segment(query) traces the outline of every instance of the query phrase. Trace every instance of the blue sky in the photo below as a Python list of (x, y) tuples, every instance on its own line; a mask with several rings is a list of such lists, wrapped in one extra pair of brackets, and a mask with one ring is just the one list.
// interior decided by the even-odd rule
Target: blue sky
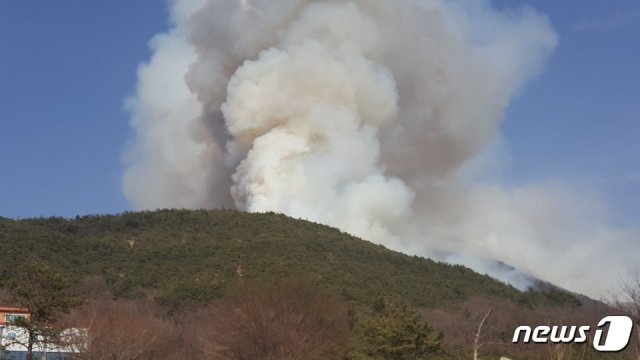
[(86, 1), (82, 0), (48, 1), (26, 1), (0, 0), (0, 216), (23, 217), (46, 215), (74, 216), (78, 214), (121, 212), (129, 207), (121, 192), (121, 154), (123, 145), (131, 135), (127, 115), (122, 106), (123, 98), (134, 91), (136, 65), (149, 57), (148, 41), (154, 34), (166, 29), (166, 7), (164, 1), (150, 0)]
[[(137, 65), (149, 57), (148, 39), (167, 28), (167, 12), (165, 0), (64, 1), (0, 0), (0, 217), (71, 216), (78, 214), (120, 212), (130, 208), (121, 191), (122, 149), (133, 134), (128, 125), (128, 115), (122, 105), (124, 97), (133, 93)], [(548, 15), (560, 39), (560, 43), (541, 76), (526, 86), (508, 109), (502, 131), (510, 147), (510, 163), (504, 172), (505, 181), (515, 184), (548, 179), (559, 179), (601, 192), (610, 201), (616, 222), (637, 223), (640, 211), (640, 113), (640, 0), (603, 1), (599, 0), (543, 0), (531, 2), (537, 10)], [(493, 2), (501, 9), (527, 2), (503, 0)]]
[[(545, 0), (534, 2), (536, 9), (548, 15), (560, 39), (560, 43), (541, 76), (524, 90), (521, 96), (513, 102), (508, 110), (503, 128), (511, 150), (511, 161), (506, 175), (511, 181), (520, 182), (543, 178), (557, 178), (602, 192), (609, 199), (617, 221), (637, 223), (640, 218), (640, 109), (640, 0), (605, 1), (561, 1)], [(514, 1), (500, 1), (499, 4), (512, 4)]]

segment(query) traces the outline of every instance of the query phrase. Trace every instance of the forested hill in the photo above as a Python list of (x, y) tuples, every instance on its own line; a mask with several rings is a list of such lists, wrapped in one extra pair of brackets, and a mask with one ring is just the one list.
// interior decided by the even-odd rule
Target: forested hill
[(576, 304), (577, 300), (573, 295), (557, 290), (541, 292), (521, 292), (510, 286), (461, 266), (454, 266), (399, 253), (343, 233), (333, 228), (276, 214), (250, 214), (227, 210), (163, 210), (151, 212), (125, 213), (121, 215), (86, 216), (73, 219), (45, 218), (18, 220), (0, 218), (0, 288), (14, 275), (21, 262), (30, 257), (40, 259), (78, 281), (92, 275), (101, 275), (117, 297), (153, 297), (168, 306), (202, 303), (222, 295), (229, 286), (240, 279), (305, 277), (332, 287), (353, 304), (367, 304), (379, 296), (395, 296), (415, 307), (434, 308), (455, 300), (464, 300), (478, 295), (501, 298), (523, 304), (543, 303)]

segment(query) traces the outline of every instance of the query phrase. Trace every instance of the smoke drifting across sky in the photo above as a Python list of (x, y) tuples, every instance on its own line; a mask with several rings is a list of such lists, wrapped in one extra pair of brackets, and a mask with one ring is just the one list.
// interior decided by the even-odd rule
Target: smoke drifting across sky
[(539, 182), (514, 188), (481, 180), (501, 161), (499, 126), (506, 106), (523, 84), (538, 73), (558, 42), (547, 19), (528, 7), (500, 13), (484, 1), (386, 0), (321, 1), (299, 0), (175, 0), (171, 9), (173, 29), (152, 39), (153, 57), (139, 68), (137, 94), (128, 101), (136, 137), (128, 149), (124, 191), (136, 209), (173, 207), (194, 208), (232, 207), (253, 212), (273, 211), (338, 227), (350, 233), (400, 251), (463, 264), (524, 288), (527, 280), (520, 273), (505, 270), (489, 260), (494, 259), (571, 290), (599, 296), (633, 264), (639, 249), (632, 241), (638, 231), (614, 228), (606, 224), (606, 211), (600, 202), (556, 182)]

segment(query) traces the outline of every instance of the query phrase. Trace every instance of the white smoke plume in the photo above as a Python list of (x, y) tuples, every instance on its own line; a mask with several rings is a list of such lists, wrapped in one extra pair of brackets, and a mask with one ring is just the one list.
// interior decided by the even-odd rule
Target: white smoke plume
[(136, 209), (171, 207), (200, 208), (232, 207), (253, 212), (273, 211), (330, 225), (397, 250), (465, 264), (521, 287), (527, 286), (521, 275), (495, 266), (494, 259), (571, 290), (599, 296), (635, 260), (629, 248), (631, 232), (608, 227), (600, 203), (557, 183), (536, 183), (514, 189), (477, 180), (500, 159), (493, 150), (500, 141), (499, 126), (506, 106), (524, 83), (538, 73), (558, 41), (546, 18), (529, 8), (498, 12), (487, 1), (417, 0), (331, 0), (177, 0), (172, 3), (172, 30), (152, 39), (153, 58), (139, 69), (137, 94), (128, 101), (136, 136), (128, 151), (124, 191)]

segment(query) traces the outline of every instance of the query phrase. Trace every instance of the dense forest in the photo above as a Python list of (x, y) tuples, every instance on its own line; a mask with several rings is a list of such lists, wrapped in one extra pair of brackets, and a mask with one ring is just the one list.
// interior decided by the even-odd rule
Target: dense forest
[[(43, 278), (40, 289), (56, 283), (49, 297), (69, 299), (52, 306), (47, 325), (87, 327), (92, 346), (85, 351), (84, 358), (141, 359), (162, 358), (267, 359), (452, 359), (473, 358), (474, 349), (481, 358), (586, 359), (602, 358), (587, 345), (511, 345), (511, 338), (517, 325), (592, 324), (613, 310), (602, 304), (550, 286), (524, 292), (464, 267), (401, 254), (322, 225), (275, 214), (251, 214), (228, 210), (163, 210), (151, 212), (132, 212), (116, 215), (15, 220), (0, 218), (0, 300), (7, 305), (25, 305), (24, 277), (45, 268), (42, 277), (56, 275), (55, 279)], [(139, 334), (133, 338), (114, 335), (124, 331)], [(626, 352), (614, 355), (622, 359)]]

